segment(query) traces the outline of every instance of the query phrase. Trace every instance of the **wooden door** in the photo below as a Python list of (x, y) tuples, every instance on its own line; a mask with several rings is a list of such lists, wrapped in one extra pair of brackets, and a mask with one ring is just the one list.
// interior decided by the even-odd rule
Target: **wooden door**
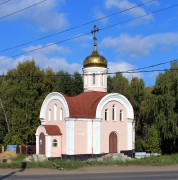
[(45, 156), (45, 137), (44, 133), (40, 133), (39, 140), (39, 154), (44, 154)]
[(117, 134), (115, 132), (111, 132), (109, 136), (109, 153), (117, 153)]

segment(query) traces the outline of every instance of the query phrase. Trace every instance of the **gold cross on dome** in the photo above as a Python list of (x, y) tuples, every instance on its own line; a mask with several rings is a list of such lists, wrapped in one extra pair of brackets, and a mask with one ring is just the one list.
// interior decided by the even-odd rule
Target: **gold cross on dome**
[(97, 41), (96, 34), (99, 30), (96, 25), (94, 25), (93, 30), (90, 32), (95, 36), (93, 37), (94, 41), (94, 51), (96, 51), (96, 45), (97, 47), (96, 39)]

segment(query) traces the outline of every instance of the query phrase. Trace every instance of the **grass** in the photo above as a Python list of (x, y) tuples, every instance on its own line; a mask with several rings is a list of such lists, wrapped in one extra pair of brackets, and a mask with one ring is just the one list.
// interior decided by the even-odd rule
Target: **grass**
[(135, 159), (123, 161), (121, 160), (114, 161), (111, 159), (107, 159), (103, 161), (92, 160), (87, 160), (83, 161), (71, 159), (72, 160), (63, 159), (65, 160), (54, 160), (39, 162), (23, 162), (23, 160), (25, 156), (24, 155), (20, 155), (16, 158), (13, 158), (11, 163), (0, 163), (0, 168), (48, 168), (67, 169), (73, 169), (81, 167), (94, 166), (101, 166), (120, 165), (163, 165), (178, 164), (178, 154), (175, 154), (171, 155), (166, 155), (149, 157), (141, 159)]

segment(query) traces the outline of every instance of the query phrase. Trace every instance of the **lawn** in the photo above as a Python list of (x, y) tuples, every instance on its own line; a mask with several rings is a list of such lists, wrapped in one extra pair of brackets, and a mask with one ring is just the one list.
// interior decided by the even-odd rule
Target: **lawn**
[(33, 162), (35, 161), (29, 162), (25, 162), (22, 160), (26, 157), (25, 156), (20, 154), (16, 158), (12, 158), (10, 163), (0, 163), (0, 168), (48, 168), (67, 169), (72, 169), (87, 166), (99, 166), (122, 165), (161, 165), (178, 164), (178, 154), (166, 155), (156, 156), (143, 158), (141, 159), (122, 160), (118, 160), (106, 159), (102, 161), (99, 161), (95, 159), (85, 160), (84, 161), (71, 159), (57, 160), (52, 160), (40, 162)]

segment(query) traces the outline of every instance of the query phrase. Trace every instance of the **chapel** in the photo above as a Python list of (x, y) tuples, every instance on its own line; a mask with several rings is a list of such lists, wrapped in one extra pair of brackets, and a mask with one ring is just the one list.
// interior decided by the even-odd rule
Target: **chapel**
[(42, 104), (40, 112), (40, 118), (41, 124), (36, 131), (36, 154), (44, 154), (47, 158), (78, 157), (87, 157), (100, 156), (111, 153), (123, 153), (129, 157), (133, 157), (135, 152), (135, 134), (134, 113), (132, 105), (126, 97), (117, 93), (107, 93), (107, 74), (108, 70), (107, 61), (105, 57), (98, 53), (96, 39), (96, 33), (98, 29), (95, 25), (92, 34), (93, 32), (94, 45), (93, 52), (83, 60), (83, 68), (84, 92), (74, 97), (70, 97), (60, 92), (53, 92), (47, 95)]

